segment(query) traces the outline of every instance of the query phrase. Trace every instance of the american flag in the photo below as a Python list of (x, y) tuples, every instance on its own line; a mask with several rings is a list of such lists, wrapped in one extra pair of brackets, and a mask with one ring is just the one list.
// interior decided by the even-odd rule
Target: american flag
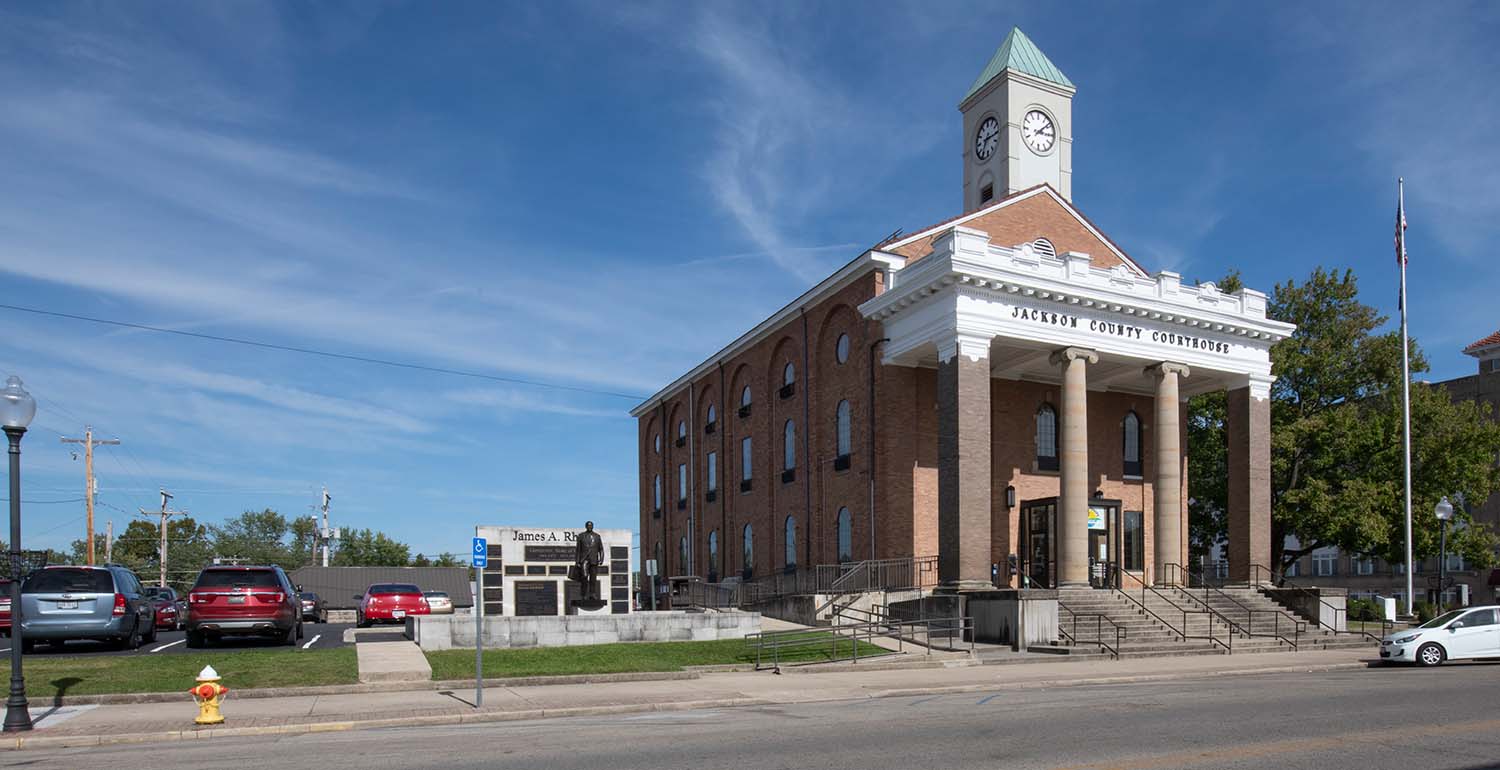
[(1408, 228), (1404, 212), (1404, 200), (1398, 198), (1398, 207), (1396, 216), (1394, 240), (1397, 264), (1403, 266), (1407, 264), (1408, 259), (1404, 241), (1404, 231)]

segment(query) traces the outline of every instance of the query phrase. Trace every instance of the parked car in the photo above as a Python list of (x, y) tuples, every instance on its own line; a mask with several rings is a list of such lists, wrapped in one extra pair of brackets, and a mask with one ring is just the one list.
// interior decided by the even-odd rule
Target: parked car
[(1414, 663), (1425, 666), (1435, 666), (1447, 660), (1500, 657), (1500, 606), (1491, 605), (1450, 611), (1416, 627), (1399, 630), (1384, 637), (1379, 648), (1382, 661)]
[(145, 593), (153, 601), (156, 611), (156, 628), (175, 631), (180, 630), (185, 622), (186, 606), (186, 601), (180, 597), (172, 587), (151, 586), (145, 588)]
[(121, 649), (136, 649), (144, 642), (154, 641), (156, 637), (155, 604), (135, 574), (119, 564), (99, 566), (48, 566), (29, 575), (22, 584), (22, 652), (31, 652), (37, 642), (58, 646), (69, 640), (95, 640), (112, 642)]
[(291, 646), (303, 637), (302, 616), (296, 593), (285, 572), (278, 566), (212, 566), (201, 571), (188, 595), (188, 610), (186, 622), (187, 646), (196, 648), (230, 635), (269, 637)]
[(324, 600), (317, 594), (313, 592), (299, 592), (299, 603), (301, 610), (301, 616), (303, 620), (311, 620), (316, 623), (327, 623), (327, 610)]
[(375, 623), (390, 622), (404, 623), (404, 619), (409, 615), (423, 615), (430, 614), (430, 607), (420, 588), (411, 584), (386, 583), (371, 585), (364, 594), (355, 596), (359, 603), (356, 610), (356, 626), (367, 627)]
[(446, 592), (438, 591), (428, 591), (423, 594), (427, 601), (430, 614), (454, 614), (454, 607), (450, 597)]
[(0, 635), (6, 637), (10, 637), (11, 623), (11, 597), (10, 593), (11, 585), (11, 581), (7, 579), (0, 581)]

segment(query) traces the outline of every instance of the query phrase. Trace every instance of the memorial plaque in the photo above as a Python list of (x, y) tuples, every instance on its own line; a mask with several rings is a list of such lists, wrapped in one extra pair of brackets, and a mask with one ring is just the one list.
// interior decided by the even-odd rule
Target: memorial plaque
[(565, 576), (568, 574), (569, 568), (565, 565), (553, 565), (548, 568), (548, 573), (551, 575), (558, 575)]
[(504, 575), (520, 575), (524, 574), (524, 567), (521, 565), (506, 565), (504, 571)]
[(611, 586), (623, 586), (628, 587), (629, 583), (629, 575), (616, 573), (611, 576)]
[(629, 548), (620, 546), (612, 546), (610, 550), (612, 560), (628, 560), (629, 556)]
[(515, 615), (520, 616), (554, 616), (558, 614), (557, 593), (557, 581), (515, 581)]
[(528, 545), (524, 547), (524, 562), (560, 562), (573, 563), (575, 556), (575, 547), (570, 545), (564, 546), (542, 545), (538, 546)]
[(573, 603), (582, 596), (582, 592), (583, 584), (570, 580), (565, 583), (564, 595), (565, 601), (565, 613), (571, 615), (579, 614)]
[(526, 575), (546, 575), (546, 565), (526, 565)]

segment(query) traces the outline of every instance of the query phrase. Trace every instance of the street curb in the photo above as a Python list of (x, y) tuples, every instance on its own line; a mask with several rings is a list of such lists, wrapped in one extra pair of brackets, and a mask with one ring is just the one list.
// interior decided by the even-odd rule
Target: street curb
[[(297, 687), (248, 688), (232, 691), (235, 699), (250, 699), (380, 693), (472, 689), (476, 685), (474, 680), (428, 680), (419, 681)], [(689, 680), (699, 678), (701, 673), (694, 671), (632, 672), (626, 673), (492, 678), (484, 680), (484, 687), (511, 687), (651, 681)], [(57, 706), (97, 705), (126, 705), (190, 701), (191, 697), (185, 687), (182, 692), (125, 693), (31, 698), (33, 704)]]
[(289, 735), (382, 728), (480, 724), (581, 716), (603, 716), (635, 713), (672, 712), (698, 709), (841, 701), (882, 698), (1081, 686), (1136, 683), (1284, 673), (1311, 673), (1376, 667), (1379, 661), (1366, 660), (1357, 662), (1165, 673), (1142, 675), (1061, 679), (1011, 683), (993, 683), (939, 687), (875, 690), (861, 698), (840, 697), (791, 701), (744, 697), (651, 704), (629, 704), (438, 715), (417, 717), (400, 717), (237, 728), (218, 727), (151, 733), (56, 736), (34, 735), (0, 741), (0, 751), (48, 748), (67, 748), (151, 742), (271, 735)]
[(114, 735), (30, 736), (0, 741), (0, 751), (17, 751), (25, 749), (69, 748), (153, 742), (275, 735), (293, 735), (366, 729), (494, 723), (568, 717), (675, 711), (772, 704), (768, 701), (754, 698), (730, 698), (659, 704), (636, 704), (525, 710), (517, 711), (386, 718), (238, 728), (230, 727), (215, 727), (163, 732)]

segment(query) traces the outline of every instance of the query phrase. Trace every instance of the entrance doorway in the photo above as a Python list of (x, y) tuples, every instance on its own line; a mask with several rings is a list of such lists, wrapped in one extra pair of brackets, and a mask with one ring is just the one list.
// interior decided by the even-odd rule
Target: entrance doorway
[(1054, 588), (1056, 554), (1053, 533), (1055, 525), (1057, 497), (1022, 502), (1021, 507), (1020, 563), (1019, 567), (1021, 588)]
[(1089, 501), (1087, 529), (1090, 586), (1097, 588), (1118, 588), (1118, 566), (1119, 556), (1122, 552), (1119, 541), (1119, 521), (1120, 501), (1095, 498)]
[[(1052, 497), (1021, 502), (1019, 570), (1021, 587), (1042, 588), (1055, 588), (1057, 579), (1056, 525), (1058, 498)], [(1119, 518), (1121, 501), (1095, 498), (1089, 501), (1087, 527), (1088, 569), (1090, 586), (1097, 588), (1118, 587), (1118, 560), (1121, 553)]]

